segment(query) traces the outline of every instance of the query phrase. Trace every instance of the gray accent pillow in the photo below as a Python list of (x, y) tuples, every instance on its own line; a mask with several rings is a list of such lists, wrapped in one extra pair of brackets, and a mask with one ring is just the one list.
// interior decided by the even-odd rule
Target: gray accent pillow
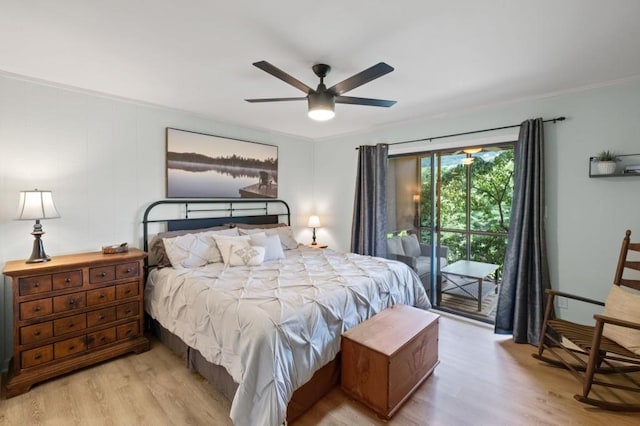
[(259, 235), (250, 235), (251, 241), (251, 245), (264, 247), (265, 249), (264, 261), (280, 259), (285, 258), (284, 253), (282, 248), (281, 241), (278, 235), (267, 235), (263, 236)]
[(400, 236), (394, 236), (392, 237), (387, 239), (387, 248), (388, 254), (399, 255), (404, 255), (405, 253), (403, 248), (402, 241)]
[(412, 235), (407, 235), (402, 237), (402, 245), (405, 255), (412, 257), (417, 257), (421, 256), (421, 250), (419, 242), (415, 234), (410, 234)]

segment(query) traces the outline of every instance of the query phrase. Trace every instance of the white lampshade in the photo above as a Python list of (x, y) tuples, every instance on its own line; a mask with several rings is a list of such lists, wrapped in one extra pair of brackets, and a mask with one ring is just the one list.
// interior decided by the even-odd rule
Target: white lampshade
[(44, 219), (59, 218), (60, 216), (54, 204), (51, 191), (43, 191), (35, 189), (37, 190), (21, 191), (20, 196), (18, 214), (17, 220), (37, 220)]
[(321, 227), (320, 221), (318, 216), (317, 215), (313, 215), (309, 217), (308, 223), (308, 227), (312, 228), (316, 228)]

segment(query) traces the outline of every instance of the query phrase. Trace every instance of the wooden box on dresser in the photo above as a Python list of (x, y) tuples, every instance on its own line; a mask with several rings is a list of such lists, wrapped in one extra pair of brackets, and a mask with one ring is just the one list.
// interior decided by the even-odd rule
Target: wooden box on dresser
[(149, 349), (149, 341), (144, 337), (143, 276), (143, 263), (146, 253), (135, 248), (126, 253), (114, 254), (104, 254), (100, 252), (84, 253), (54, 257), (49, 262), (28, 264), (23, 260), (6, 262), (3, 273), (11, 279), (13, 294), (13, 333), (14, 337), (13, 356), (6, 383), (6, 394), (8, 398), (28, 391), (33, 384), (130, 352), (140, 353)]

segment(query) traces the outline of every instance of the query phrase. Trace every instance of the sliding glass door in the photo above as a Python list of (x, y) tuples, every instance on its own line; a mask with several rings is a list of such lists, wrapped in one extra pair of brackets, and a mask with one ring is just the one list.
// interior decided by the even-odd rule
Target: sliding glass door
[[(443, 309), (457, 311), (469, 316), (491, 321), (497, 298), (497, 288), (505, 252), (513, 190), (513, 143), (475, 148), (437, 151), (415, 155), (390, 158), (389, 214), (390, 236), (415, 234), (421, 245), (421, 262), (429, 261), (428, 268), (422, 267), (420, 276), (434, 304)], [(469, 274), (491, 271), (482, 277), (459, 275), (461, 266), (475, 268)]]

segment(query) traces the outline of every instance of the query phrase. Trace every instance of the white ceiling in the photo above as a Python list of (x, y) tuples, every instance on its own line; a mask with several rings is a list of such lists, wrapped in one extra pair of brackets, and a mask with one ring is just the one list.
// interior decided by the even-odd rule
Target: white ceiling
[[(640, 76), (640, 0), (395, 0), (276, 0), (268, 1), (176, 0), (0, 0), (0, 70), (54, 83), (192, 112), (224, 121), (316, 139), (360, 131), (387, 124), (552, 93)], [(354, 96), (397, 100), (397, 104), (390, 109), (338, 104), (334, 120), (318, 124), (306, 117), (306, 102), (246, 103), (245, 98), (305, 96), (302, 92), (250, 65), (264, 59), (314, 88), (318, 82), (310, 67), (319, 61), (333, 66), (325, 82), (328, 87), (383, 60), (396, 70), (346, 94)]]

